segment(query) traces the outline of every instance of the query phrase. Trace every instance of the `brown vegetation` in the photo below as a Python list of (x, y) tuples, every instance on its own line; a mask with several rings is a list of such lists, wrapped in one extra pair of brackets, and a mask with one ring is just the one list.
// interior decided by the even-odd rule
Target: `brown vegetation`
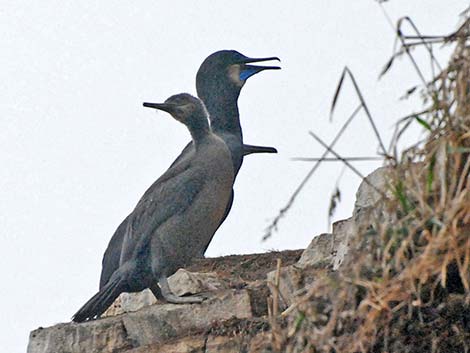
[[(272, 345), (278, 351), (293, 352), (470, 352), (470, 157), (470, 18), (456, 32), (448, 36), (436, 37), (423, 36), (416, 30), (418, 36), (404, 36), (400, 27), (405, 20), (414, 27), (410, 19), (400, 20), (397, 32), (402, 45), (396, 55), (408, 55), (415, 65), (410, 49), (417, 46), (426, 48), (434, 61), (430, 46), (435, 43), (455, 44), (455, 51), (447, 68), (441, 70), (431, 82), (424, 82), (423, 92), (427, 109), (418, 114), (413, 114), (401, 120), (390, 152), (385, 156), (390, 172), (389, 190), (383, 190), (383, 194), (394, 195), (383, 198), (381, 209), (376, 211), (352, 239), (350, 261), (336, 273), (320, 272), (307, 294), (283, 315), (276, 312), (276, 290), (271, 305)], [(426, 139), (398, 155), (394, 146), (402, 132), (413, 121), (422, 125), (428, 132)], [(393, 61), (393, 57), (382, 72), (387, 72)]]

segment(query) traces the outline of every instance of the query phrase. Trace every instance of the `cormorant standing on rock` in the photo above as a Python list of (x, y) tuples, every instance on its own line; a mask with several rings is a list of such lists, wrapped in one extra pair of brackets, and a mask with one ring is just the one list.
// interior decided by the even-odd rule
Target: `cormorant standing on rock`
[(146, 202), (139, 205), (128, 218), (127, 227), (121, 248), (119, 266), (114, 272), (107, 283), (74, 315), (73, 320), (79, 322), (99, 317), (122, 292), (137, 292), (149, 287), (156, 297), (172, 303), (197, 303), (203, 300), (199, 297), (179, 297), (172, 293), (168, 285), (167, 277), (186, 265), (196, 256), (200, 255), (208, 244), (223, 218), (231, 193), (234, 177), (232, 158), (226, 143), (210, 130), (207, 114), (202, 101), (188, 94), (179, 94), (169, 98), (163, 104), (144, 103), (144, 106), (166, 111), (189, 128), (195, 151), (189, 156), (166, 171), (154, 184)]
[[(207, 57), (201, 65), (196, 75), (196, 85), (198, 96), (204, 103), (209, 113), (212, 131), (224, 140), (231, 152), (235, 178), (241, 166), (245, 155), (256, 153), (277, 153), (276, 149), (271, 147), (244, 145), (237, 102), (242, 88), (248, 78), (264, 70), (276, 70), (281, 68), (277, 66), (265, 66), (251, 65), (254, 63), (280, 59), (276, 57), (258, 58), (249, 58), (234, 50), (223, 50), (214, 53)], [(100, 280), (100, 289), (104, 286), (119, 265), (122, 242), (126, 232), (128, 220), (132, 217), (132, 212), (121, 224), (115, 232), (109, 243), (102, 260), (102, 270)], [(190, 142), (174, 162), (171, 167), (190, 157), (194, 151), (193, 142)], [(152, 185), (142, 197), (137, 206), (150, 203), (149, 196), (153, 194), (154, 185)], [(233, 202), (233, 191), (226, 208), (226, 212), (220, 224), (225, 220), (231, 209)], [(200, 255), (202, 257), (207, 248), (206, 246)]]

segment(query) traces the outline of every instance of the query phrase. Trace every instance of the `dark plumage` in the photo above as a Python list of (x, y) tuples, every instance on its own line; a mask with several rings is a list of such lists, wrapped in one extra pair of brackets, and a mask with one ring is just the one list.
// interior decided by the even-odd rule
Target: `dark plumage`
[(119, 257), (119, 265), (105, 285), (74, 315), (73, 320), (79, 322), (99, 317), (122, 292), (137, 292), (149, 287), (157, 298), (174, 303), (195, 303), (203, 301), (200, 297), (179, 297), (173, 294), (169, 288), (167, 278), (179, 268), (188, 264), (195, 256), (199, 256), (204, 250), (221, 221), (231, 194), (234, 177), (231, 155), (224, 141), (212, 132), (208, 123), (206, 110), (200, 100), (188, 94), (180, 94), (171, 97), (161, 104), (144, 103), (144, 106), (166, 111), (189, 128), (195, 148), (191, 156), (170, 168), (153, 184), (135, 210), (129, 215)]
[[(235, 177), (240, 169), (245, 155), (256, 153), (277, 153), (276, 148), (270, 147), (244, 145), (238, 110), (238, 98), (242, 88), (248, 78), (262, 71), (281, 69), (277, 66), (256, 66), (251, 64), (257, 62), (272, 60), (280, 60), (276, 57), (260, 58), (249, 58), (234, 50), (223, 50), (214, 53), (207, 57), (201, 65), (196, 76), (196, 85), (198, 96), (204, 103), (209, 113), (212, 131), (224, 140), (231, 153)], [(103, 257), (100, 281), (100, 289), (105, 285), (119, 264), (120, 248), (127, 228), (128, 216), (121, 224), (114, 234), (107, 248)], [(189, 142), (170, 168), (190, 157), (194, 152), (193, 142)], [(137, 205), (149, 202), (148, 198), (154, 191), (154, 185), (152, 185), (143, 196)], [(225, 220), (231, 209), (233, 202), (233, 191), (227, 206), (225, 214), (220, 224)], [(199, 255), (202, 257), (206, 249)]]

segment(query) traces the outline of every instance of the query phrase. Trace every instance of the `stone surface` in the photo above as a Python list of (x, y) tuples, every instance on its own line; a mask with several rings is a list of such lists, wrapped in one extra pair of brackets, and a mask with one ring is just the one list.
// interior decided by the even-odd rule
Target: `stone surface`
[(102, 315), (102, 317), (107, 317), (114, 316), (125, 313), (138, 311), (142, 308), (155, 304), (157, 301), (155, 297), (149, 289), (144, 289), (146, 290), (136, 293), (121, 293), (120, 295), (114, 302)]
[(128, 336), (124, 324), (120, 318), (109, 318), (90, 322), (83, 324), (68, 323), (60, 324), (47, 328), (40, 328), (31, 332), (27, 352), (29, 353), (70, 352), (68, 353), (83, 352), (95, 353), (99, 352), (108, 353), (128, 349), (133, 347), (133, 342)]
[(268, 314), (267, 303), (267, 298), (270, 292), (266, 282), (266, 278), (263, 280), (257, 280), (248, 284), (245, 288), (249, 291), (250, 295), (252, 312), (253, 316), (258, 317), (265, 316)]
[[(323, 268), (337, 270), (343, 262), (348, 252), (349, 247), (348, 242), (355, 229), (354, 221), (350, 218), (345, 220), (335, 222), (333, 225), (333, 233), (324, 233), (314, 238), (302, 254), (300, 259), (296, 264), (282, 268), (280, 272), (279, 289), (281, 296), (281, 309), (288, 307), (295, 302), (297, 297), (306, 292), (311, 285), (313, 285), (314, 279), (308, 269)], [(267, 280), (273, 284), (275, 283), (276, 270), (267, 274)]]
[(343, 263), (348, 253), (349, 249), (349, 242), (351, 238), (352, 238), (356, 231), (356, 226), (352, 218), (345, 219), (347, 220), (338, 221), (333, 224), (333, 228), (334, 246), (332, 264), (334, 271), (338, 270)]
[(321, 234), (313, 239), (309, 245), (302, 254), (300, 259), (294, 266), (298, 268), (304, 269), (308, 267), (327, 268), (332, 266), (334, 270), (337, 270), (343, 261), (348, 249), (348, 242), (351, 235), (355, 229), (352, 218), (349, 219), (338, 221), (333, 224), (333, 230), (332, 234), (328, 233)]
[[(228, 289), (228, 285), (213, 272), (205, 273), (200, 273), (190, 272), (180, 268), (175, 274), (171, 276), (168, 280), (170, 287), (175, 294), (179, 296), (204, 292), (208, 292), (223, 289)], [(141, 308), (155, 304), (157, 300), (149, 289), (144, 289), (146, 290), (136, 293), (122, 293), (106, 311), (102, 316), (104, 317), (113, 316), (128, 312), (133, 312), (141, 309)]]
[[(281, 268), (279, 279), (280, 305), (282, 310), (294, 303), (299, 294), (303, 292), (304, 287), (303, 274), (303, 270), (292, 265), (285, 267)], [(274, 294), (272, 288), (275, 282), (276, 271), (273, 271), (267, 274), (267, 279), (271, 284), (270, 288), (271, 290), (271, 294)]]
[(74, 323), (59, 324), (48, 328), (35, 330), (31, 333), (28, 348), (28, 353), (47, 353), (66, 352), (70, 353), (117, 352), (152, 344), (159, 343), (196, 331), (207, 329), (213, 322), (227, 320), (233, 317), (242, 318), (248, 318), (252, 317), (249, 293), (245, 290), (226, 290), (212, 293), (210, 298), (201, 304), (183, 305), (166, 304), (160, 305), (154, 305), (139, 311), (78, 324)]
[(328, 233), (324, 233), (317, 236), (310, 242), (309, 246), (305, 249), (296, 265), (299, 268), (304, 268), (312, 266), (325, 266), (329, 265), (332, 261), (335, 245), (335, 238), (332, 234)]
[(206, 353), (206, 338), (202, 335), (198, 335), (194, 336), (183, 337), (163, 344), (154, 344), (143, 346), (138, 348), (125, 351), (125, 353)]
[(190, 272), (184, 269), (180, 269), (168, 279), (170, 287), (175, 294), (179, 296), (213, 291), (223, 289), (227, 289), (228, 285), (218, 277), (216, 273), (212, 272), (206, 273), (198, 273)]
[(390, 187), (389, 188), (390, 179), (388, 175), (391, 171), (389, 167), (380, 167), (368, 175), (366, 177), (361, 183), (356, 193), (356, 199), (353, 213), (357, 213), (360, 209), (374, 206), (384, 197), (376, 190), (380, 190), (385, 196), (389, 197), (393, 196)]
[(228, 337), (230, 336), (214, 336), (210, 335), (207, 340), (205, 353), (238, 353), (243, 351), (243, 336)]
[(238, 353), (242, 352), (257, 353), (265, 353), (272, 352), (269, 333), (261, 332), (253, 336), (244, 334), (230, 335), (225, 335), (219, 336), (210, 334), (208, 335), (202, 334), (184, 337), (173, 340), (164, 344), (155, 344), (144, 346), (137, 348), (123, 351), (123, 353)]
[[(384, 202), (382, 202), (383, 198), (392, 198), (393, 194), (391, 186), (391, 179), (390, 174), (393, 170), (388, 167), (382, 167), (377, 169), (366, 177), (365, 179), (360, 185), (356, 194), (356, 199), (352, 217), (354, 221), (357, 233), (362, 233), (371, 225), (378, 220), (382, 220), (382, 223), (389, 223), (394, 222), (394, 214), (389, 213), (385, 208)], [(381, 193), (378, 192), (379, 189)]]

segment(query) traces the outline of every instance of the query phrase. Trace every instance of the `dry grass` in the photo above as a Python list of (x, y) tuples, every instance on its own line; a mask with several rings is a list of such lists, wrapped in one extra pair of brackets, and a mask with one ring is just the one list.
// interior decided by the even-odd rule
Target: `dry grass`
[(425, 82), (423, 91), (427, 108), (421, 113), (405, 118), (397, 131), (397, 137), (409, 121), (419, 122), (429, 133), (424, 142), (411, 147), (398, 156), (394, 147), (398, 138), (392, 143), (393, 158), (385, 159), (390, 171), (390, 189), (394, 197), (382, 199), (381, 212), (375, 212), (375, 217), (363, 223), (351, 245), (350, 260), (338, 273), (320, 273), (308, 293), (288, 312), (281, 315), (286, 322), (277, 324), (275, 300), (271, 301), (270, 320), (273, 327), (273, 345), (277, 351), (294, 352), (470, 352), (470, 90), (470, 18), (453, 34), (441, 37), (405, 36), (398, 30), (401, 47), (398, 54), (412, 56), (408, 48), (423, 45), (432, 54), (431, 45), (437, 42), (456, 44), (456, 49), (448, 67), (439, 71), (431, 82)]

